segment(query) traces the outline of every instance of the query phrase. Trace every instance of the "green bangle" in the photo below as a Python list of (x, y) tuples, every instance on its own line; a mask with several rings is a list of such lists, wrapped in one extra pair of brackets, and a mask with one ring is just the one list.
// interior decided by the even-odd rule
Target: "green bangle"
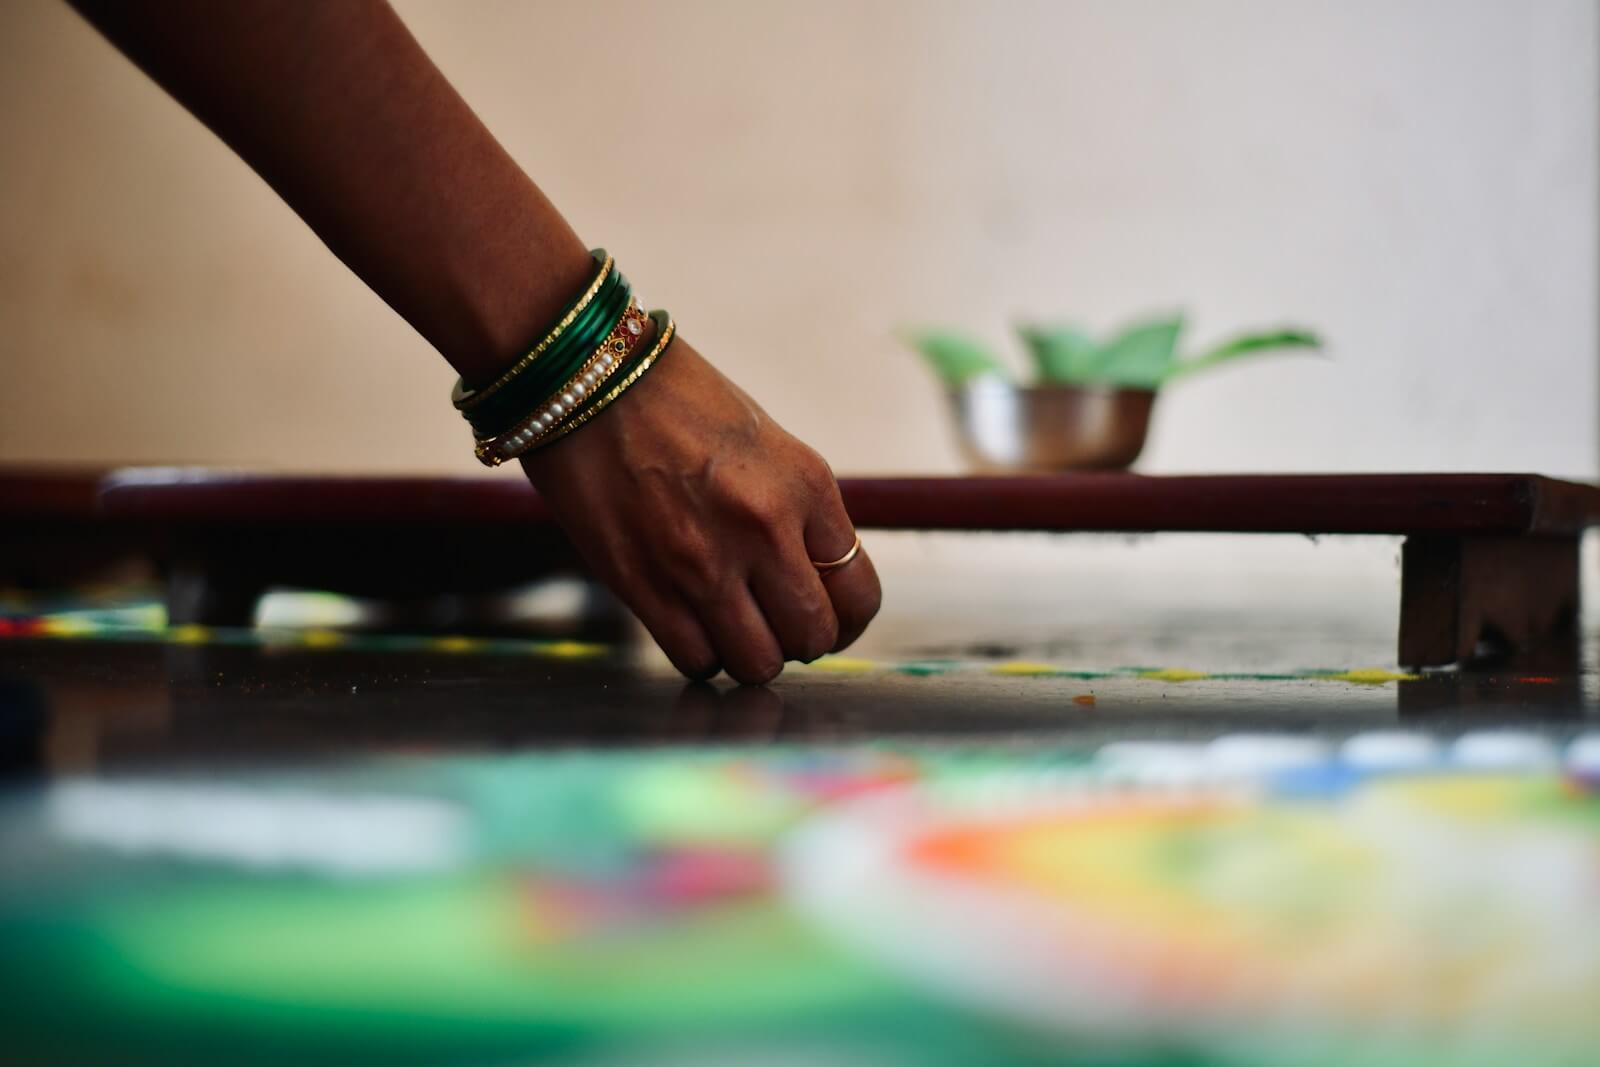
[(480, 404), (512, 381), (554, 344), (579, 315), (590, 305), (613, 270), (615, 260), (602, 249), (593, 249), (590, 254), (599, 265), (596, 274), (584, 292), (564, 309), (557, 322), (537, 345), (490, 385), (478, 390), (468, 389), (463, 381), (458, 379), (452, 397), (455, 407), (465, 411)]
[(464, 413), (478, 438), (492, 437), (503, 433), (545, 402), (593, 353), (595, 349), (616, 327), (632, 299), (631, 287), (620, 271), (613, 271), (597, 296), (564, 333), (558, 342), (543, 354), (540, 359), (486, 402)]
[(568, 380), (560, 384), (548, 399), (499, 436), (476, 439), (474, 451), (479, 460), (489, 466), (496, 466), (527, 451), (544, 437), (587, 406), (594, 395), (605, 390), (631, 367), (651, 319), (634, 302), (612, 331)]

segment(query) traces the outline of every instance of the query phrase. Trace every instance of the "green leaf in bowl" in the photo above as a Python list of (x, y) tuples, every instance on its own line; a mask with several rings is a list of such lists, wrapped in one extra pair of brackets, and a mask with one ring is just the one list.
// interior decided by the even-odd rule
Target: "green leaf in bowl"
[(1055, 384), (1079, 385), (1097, 381), (1103, 355), (1102, 349), (1087, 334), (1073, 326), (1024, 326), (1018, 327), (1018, 332), (1026, 345), (1035, 365), (1040, 381)]
[(1166, 380), (1177, 361), (1176, 355), (1178, 342), (1184, 323), (1182, 314), (1168, 318), (1138, 323), (1130, 326), (1105, 346), (1097, 378), (1104, 383), (1129, 388), (1156, 389)]
[(1291, 349), (1320, 350), (1322, 344), (1321, 337), (1310, 331), (1294, 327), (1243, 335), (1218, 345), (1198, 357), (1175, 362), (1169, 369), (1164, 381), (1169, 383), (1241, 358), (1269, 354)]
[(904, 333), (903, 339), (922, 356), (939, 377), (949, 386), (958, 386), (974, 378), (990, 375), (1008, 377), (1003, 367), (983, 344), (963, 335), (944, 331), (921, 330)]

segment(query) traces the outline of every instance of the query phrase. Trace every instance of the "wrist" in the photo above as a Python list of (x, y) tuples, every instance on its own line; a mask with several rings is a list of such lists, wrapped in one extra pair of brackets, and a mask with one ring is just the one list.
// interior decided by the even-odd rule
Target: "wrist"
[(453, 327), (442, 331), (434, 343), (469, 388), (479, 388), (495, 380), (517, 361), (560, 314), (575, 292), (581, 291), (593, 276), (595, 264), (587, 249), (574, 240), (553, 254), (530, 249), (523, 255), (508, 254), (494, 273), (467, 279), (455, 288), (458, 295)]
[(633, 294), (631, 285), (605, 249), (594, 249), (589, 257), (595, 268), (581, 292), (569, 300), (549, 327), (501, 373), (475, 388), (463, 377), (452, 392), (452, 402), (473, 429), (475, 454), (481, 463), (493, 467), (556, 443), (602, 413), (648, 371), (671, 344), (675, 329), (666, 311), (646, 312)]

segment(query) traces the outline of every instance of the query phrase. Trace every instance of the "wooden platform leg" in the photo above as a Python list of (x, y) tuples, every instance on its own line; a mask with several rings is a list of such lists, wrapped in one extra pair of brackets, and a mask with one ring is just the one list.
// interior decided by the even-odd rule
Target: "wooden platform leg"
[(1569, 671), (1578, 668), (1580, 582), (1578, 537), (1488, 536), (1451, 537), (1415, 536), (1406, 539), (1402, 552), (1402, 580), (1398, 662), (1409, 668), (1448, 666), (1508, 666), (1526, 670)]
[(256, 606), (266, 589), (259, 581), (247, 575), (232, 573), (227, 568), (180, 560), (170, 566), (167, 579), (166, 606), (169, 626), (194, 625), (228, 627), (248, 627), (253, 625)]

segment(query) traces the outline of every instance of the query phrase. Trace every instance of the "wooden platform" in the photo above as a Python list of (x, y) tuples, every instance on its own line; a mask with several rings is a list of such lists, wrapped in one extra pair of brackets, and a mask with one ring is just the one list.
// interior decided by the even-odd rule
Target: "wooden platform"
[[(1502, 660), (1554, 669), (1577, 662), (1579, 597), (1578, 543), (1584, 529), (1600, 523), (1600, 488), (1525, 474), (1265, 475), (1153, 477), (1115, 473), (1043, 477), (845, 478), (840, 486), (856, 524), (867, 529), (1074, 532), (1188, 532), (1398, 535), (1404, 537), (1398, 660), (1412, 668)], [(518, 478), (381, 478), (265, 476), (177, 468), (0, 476), (0, 520), (64, 537), (77, 529), (151, 556), (168, 576), (172, 619), (220, 624), (247, 621), (259, 595), (270, 586), (303, 586), (398, 598), (490, 591), (580, 565), (535, 492)]]

